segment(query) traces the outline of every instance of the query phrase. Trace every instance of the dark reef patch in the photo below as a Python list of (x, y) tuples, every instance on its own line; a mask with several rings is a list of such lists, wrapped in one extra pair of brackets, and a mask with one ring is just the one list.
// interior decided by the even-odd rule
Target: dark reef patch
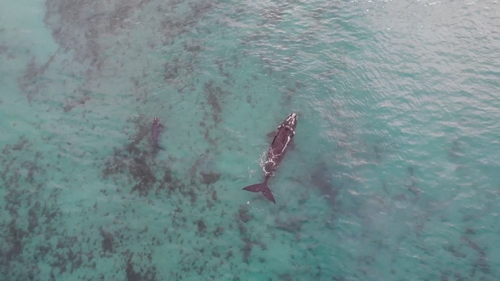
[(175, 79), (179, 76), (180, 70), (182, 67), (180, 63), (178, 58), (175, 58), (172, 62), (168, 62), (164, 64), (164, 76), (163, 78), (166, 83), (170, 83), (171, 81)]
[(210, 172), (208, 173), (200, 172), (201, 178), (202, 176), (201, 182), (204, 184), (209, 185), (217, 182), (219, 179), (221, 175), (222, 174)]
[(224, 233), (224, 228), (220, 226), (218, 226), (214, 232), (214, 236), (217, 237), (218, 237)]
[(77, 98), (72, 98), (69, 100), (65, 100), (63, 107), (63, 112), (67, 113), (67, 112), (71, 111), (74, 107), (79, 106), (84, 106), (91, 98), (88, 92), (84, 91), (82, 91), (82, 96), (81, 96)]
[(253, 217), (249, 212), (248, 208), (246, 206), (242, 205), (240, 205), (240, 207), (238, 210), (238, 214), (237, 218), (243, 222), (245, 222), (245, 223), (253, 219)]
[(295, 234), (299, 234), (303, 225), (307, 220), (305, 218), (299, 217), (295, 217), (287, 220), (281, 220), (277, 218), (276, 217), (275, 224), (277, 229), (283, 230), (287, 232)]
[(244, 245), (241, 250), (241, 251), (243, 255), (243, 261), (248, 264), (249, 262), (249, 257), (251, 253), (253, 245), (249, 238), (243, 238)]
[(163, 177), (161, 181), (157, 187), (155, 194), (157, 195), (161, 192), (160, 191), (164, 190), (167, 186), (171, 188), (168, 189), (170, 195), (172, 191), (174, 191), (176, 187), (178, 187), (180, 183), (174, 182), (174, 180), (172, 176), (172, 173), (169, 167), (163, 167), (164, 169), (164, 173)]
[(290, 87), (286, 87), (282, 94), (282, 99), (284, 103), (284, 104), (289, 105), (291, 104), (293, 96), (297, 93), (294, 92), (296, 92), (295, 88)]
[(373, 147), (373, 151), (375, 155), (375, 163), (378, 165), (380, 165), (382, 161), (382, 155), (380, 145), (376, 144), (374, 144)]
[(455, 138), (451, 143), (450, 147), (447, 154), (447, 159), (451, 162), (457, 162), (457, 161), (460, 157), (464, 155), (462, 147), (463, 145), (461, 141), (459, 139)]
[(118, 2), (113, 5), (109, 5), (108, 2), (103, 2), (70, 0), (66, 1), (52, 0), (46, 0), (46, 7), (47, 11), (44, 20), (45, 24), (52, 30), (52, 35), (55, 40), (63, 49), (67, 51), (71, 50), (75, 52), (75, 60), (81, 63), (86, 61), (90, 62), (92, 66), (101, 67), (104, 61), (102, 57), (102, 51), (105, 49), (101, 41), (107, 37), (120, 34), (119, 32), (131, 27), (132, 23), (126, 20), (132, 15), (133, 11), (142, 9), (149, 1), (139, 0), (135, 0), (124, 2)]
[(149, 192), (152, 187), (157, 181), (155, 176), (148, 164), (147, 164), (144, 156), (133, 159), (128, 167), (129, 169), (129, 173), (136, 182), (138, 182), (132, 189), (132, 191), (138, 191), (140, 196), (147, 196)]
[[(23, 136), (21, 136), (18, 141), (18, 142), (13, 145), (10, 147), (12, 150), (19, 151), (23, 150), (24, 147), (27, 143), (28, 145), (28, 140)], [(9, 145), (6, 145), (6, 149), (9, 148)], [(4, 151), (6, 151), (5, 149)]]
[(226, 78), (224, 81), (225, 84), (229, 84), (234, 81), (230, 72), (224, 70), (224, 60), (218, 58), (214, 61), (217, 66), (219, 70), (219, 72), (221, 76)]
[(12, 219), (8, 227), (8, 230), (7, 245), (10, 245), (10, 250), (9, 248), (3, 257), (7, 261), (13, 260), (14, 259), (21, 255), (21, 254), (23, 250), (23, 245), (22, 241), (26, 235), (26, 232), (19, 228), (16, 223), (16, 219)]
[(490, 272), (490, 267), (487, 261), (488, 259), (485, 250), (478, 244), (467, 236), (462, 236), (461, 238), (462, 242), (463, 242), (473, 250), (476, 251), (479, 257), (478, 258), (473, 264), (473, 266), (471, 270), (471, 276), (472, 278), (475, 274), (477, 269), (481, 270), (484, 274), (489, 274)]
[[(60, 208), (59, 199), (62, 193), (61, 189), (47, 186), (49, 174), (44, 167), (56, 167), (49, 172), (51, 177), (60, 172), (56, 164), (43, 164), (45, 160), (41, 152), (33, 152), (31, 143), (26, 138), (22, 138), (17, 143), (6, 145), (0, 155), (2, 186), (6, 192), (4, 197), (5, 209), (9, 211), (0, 221), (0, 248), (0, 275), (9, 280), (42, 280), (40, 269), (36, 264), (46, 264), (50, 266), (52, 279), (59, 275), (74, 272), (80, 268), (95, 268), (95, 263), (85, 257), (93, 254), (83, 252), (81, 243), (85, 236), (83, 232), (78, 235), (70, 235), (65, 227), (63, 212)], [(31, 154), (34, 160), (20, 160), (29, 159)]]
[(101, 227), (100, 226), (99, 230), (102, 237), (103, 238), (102, 243), (102, 250), (104, 255), (113, 253), (114, 240), (112, 234), (106, 231)]
[(129, 255), (126, 261), (125, 272), (126, 280), (129, 281), (152, 281), (156, 280), (157, 271), (155, 266), (149, 267), (145, 269), (141, 268), (139, 271), (135, 271), (133, 261), (132, 263), (133, 254), (129, 254)]
[[(111, 44), (115, 53), (121, 54), (134, 44), (131, 33), (141, 32), (130, 18), (134, 18), (139, 21), (151, 23), (156, 27), (161, 26), (160, 33), (153, 32), (145, 38), (146, 45), (152, 47), (171, 44), (181, 35), (191, 31), (195, 28), (199, 20), (212, 9), (212, 3), (208, 1), (196, 2), (190, 2), (187, 10), (179, 7), (180, 2), (163, 2), (159, 4), (150, 0), (134, 0), (122, 2), (114, 2), (70, 0), (66, 1), (56, 0), (46, 0), (46, 14), (44, 20), (45, 25), (51, 29), (53, 38), (64, 51), (74, 51), (74, 62), (92, 66), (86, 71), (96, 76), (106, 67), (112, 64), (113, 60), (104, 54)], [(194, 42), (188, 42), (185, 47), (187, 52), (197, 52), (201, 51), (201, 45)], [(151, 11), (164, 15), (157, 18), (151, 16)], [(128, 36), (122, 37), (123, 33)], [(181, 13), (178, 8), (183, 9)], [(170, 77), (167, 73), (166, 78)]]
[(190, 198), (190, 202), (191, 204), (195, 203), (197, 199), (197, 195), (194, 188), (189, 188), (189, 192), (188, 190), (187, 194)]
[(36, 227), (37, 228), (39, 226), (38, 217), (37, 213), (38, 215), (40, 212), (40, 202), (36, 201), (36, 203), (29, 209), (28, 214), (28, 220), (29, 222), (28, 227), (28, 231), (29, 233), (33, 233)]
[(207, 227), (206, 226), (203, 220), (201, 219), (199, 219), (196, 224), (197, 224), (197, 231), (198, 235), (201, 235), (206, 232)]
[(192, 39), (185, 42), (184, 41), (183, 47), (185, 51), (192, 53), (198, 53), (200, 52), (202, 48), (200, 44), (200, 43), (193, 39)]
[(192, 184), (196, 183), (199, 176), (201, 184), (210, 185), (216, 183), (219, 179), (221, 175), (220, 173), (214, 172), (212, 167), (211, 156), (208, 154), (202, 154), (191, 167), (189, 171), (190, 180)]
[(340, 187), (335, 186), (331, 177), (331, 172), (327, 165), (323, 162), (319, 162), (314, 169), (310, 179), (313, 187), (315, 187), (319, 192), (327, 201), (333, 211), (340, 211), (340, 203), (338, 199), (338, 195), (339, 193)]
[(204, 90), (206, 99), (208, 104), (211, 106), (212, 110), (212, 117), (214, 121), (217, 125), (221, 120), (222, 108), (222, 98), (230, 94), (229, 92), (225, 91), (221, 88), (219, 86), (215, 86), (213, 80), (210, 80), (204, 84)]
[[(43, 154), (32, 151), (34, 145), (24, 138), (2, 150), (0, 173), (5, 191), (6, 213), (0, 225), (0, 275), (9, 280), (53, 280), (77, 278), (83, 280), (181, 280), (189, 275), (204, 274), (212, 280), (221, 280), (220, 269), (222, 262), (190, 257), (188, 251), (182, 254), (179, 268), (169, 276), (158, 276), (152, 257), (156, 247), (169, 241), (187, 248), (199, 242), (180, 237), (183, 230), (196, 231), (201, 237), (225, 236), (224, 223), (212, 229), (212, 221), (191, 219), (193, 214), (188, 209), (206, 211), (205, 202), (209, 206), (218, 200), (215, 185), (222, 175), (202, 164), (195, 169), (194, 184), (189, 183), (189, 175), (184, 170), (179, 172), (171, 163), (177, 160), (154, 151), (148, 141), (150, 119), (141, 115), (135, 122), (135, 129), (124, 143), (117, 146), (105, 157), (98, 155), (108, 148), (79, 153), (80, 159), (73, 159), (73, 151), (82, 149), (78, 141), (62, 140), (43, 138)], [(109, 106), (111, 92), (100, 85), (112, 82), (129, 81), (131, 90), (120, 93), (123, 100), (116, 101), (117, 105), (130, 104), (138, 110), (152, 99), (148, 72), (155, 73), (165, 65), (165, 81), (185, 95), (197, 85), (188, 79), (195, 80), (197, 57), (205, 48), (205, 42), (179, 38), (180, 34), (210, 32), (207, 27), (195, 25), (215, 6), (211, 1), (173, 2), (155, 2), (147, 0), (136, 0), (121, 2), (99, 2), (83, 0), (46, 0), (45, 23), (60, 48), (47, 62), (33, 59), (17, 82), (30, 101), (36, 102), (43, 97), (56, 105), (59, 114), (64, 112), (62, 120), (71, 128), (66, 133), (70, 136), (78, 137), (85, 133), (73, 117), (79, 118), (79, 107), (88, 104), (89, 99), (97, 104), (96, 108), (82, 110), (83, 122), (93, 123), (84, 115), (99, 115), (104, 124), (113, 120), (103, 107)], [(135, 229), (132, 221), (142, 215), (141, 207), (157, 207), (163, 203), (173, 205), (172, 222), (160, 227), (166, 236), (150, 237), (154, 227)], [(211, 119), (221, 121), (224, 105), (223, 96), (230, 94), (212, 82), (206, 86), (207, 110), (206, 127), (211, 146), (218, 143)], [(155, 48), (167, 59), (172, 51), (160, 46), (174, 42), (184, 42), (184, 51), (175, 59), (158, 63), (153, 62), (144, 69), (130, 55), (138, 49)], [(51, 81), (42, 77), (57, 68), (50, 76), (63, 75), (63, 96), (56, 92), (44, 97), (45, 85)], [(212, 245), (200, 248), (200, 252), (219, 260), (228, 249), (219, 250)], [(69, 200), (66, 196), (85, 188), (93, 196)], [(94, 191), (92, 184), (94, 167), (104, 180)], [(103, 262), (113, 262), (113, 269), (106, 272), (96, 272)], [(143, 34), (144, 43), (136, 44), (137, 33)], [(230, 69), (224, 65), (222, 70), (226, 77), (230, 78)], [(132, 252), (126, 249), (130, 245), (142, 249)], [(131, 78), (126, 70), (137, 66)], [(116, 198), (125, 204), (109, 204)], [(113, 261), (121, 257), (118, 267)], [(85, 153), (96, 154), (85, 158)], [(158, 101), (165, 97), (157, 94)], [(48, 272), (39, 272), (48, 267)]]
[(281, 274), (278, 276), (280, 281), (294, 281), (294, 279), (290, 273), (284, 273), (286, 274)]
[(38, 83), (38, 78), (44, 74), (54, 60), (55, 54), (48, 58), (50, 59), (41, 66), (36, 63), (34, 57), (27, 65), (24, 74), (18, 80), (18, 85), (20, 89), (26, 96), (30, 104), (34, 98), (43, 88), (43, 84)]
[(252, 239), (251, 236), (252, 233), (249, 231), (246, 225), (254, 218), (249, 212), (247, 205), (240, 205), (238, 212), (235, 216), (242, 244), (240, 248), (240, 252), (242, 253), (242, 260), (247, 264), (251, 263), (249, 259), (254, 245), (258, 245), (263, 250), (267, 250), (267, 245), (258, 239)]
[[(142, 116), (135, 120), (136, 133), (132, 137), (130, 142), (126, 144), (121, 148), (114, 148), (114, 154), (106, 159), (102, 173), (104, 179), (112, 178), (118, 186), (117, 179), (125, 177), (127, 182), (134, 184), (130, 192), (136, 192), (141, 196), (147, 196), (153, 189), (157, 195), (160, 191), (168, 189), (169, 193), (177, 189), (179, 182), (175, 180), (169, 167), (161, 162), (155, 161), (157, 150), (150, 152), (150, 148), (149, 143), (145, 144), (142, 143), (148, 134), (149, 130), (148, 124), (144, 117)], [(163, 170), (163, 176), (157, 176), (157, 170)]]
[(409, 168), (408, 166), (408, 171), (409, 175), (408, 180), (405, 180), (405, 184), (408, 191), (412, 192), (414, 195), (414, 196), (418, 198), (421, 191), (416, 185), (416, 181), (414, 175), (414, 169), (411, 165)]

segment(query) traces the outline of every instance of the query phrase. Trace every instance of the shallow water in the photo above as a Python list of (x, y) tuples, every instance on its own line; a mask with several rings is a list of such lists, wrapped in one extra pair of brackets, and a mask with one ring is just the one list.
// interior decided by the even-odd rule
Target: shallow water
[[(468, 2), (454, 1), (154, 1), (25, 0), (0, 2), (0, 150), (0, 207), (0, 273), (4, 280), (498, 280), (500, 260), (498, 219), (500, 195), (499, 91), (500, 87), (500, 8), (497, 1)], [(291, 111), (300, 114), (294, 145), (270, 183), (277, 205), (241, 189), (262, 179), (261, 163), (270, 141), (266, 137)], [(150, 123), (157, 114), (165, 126), (160, 143), (167, 151), (154, 151), (149, 141)]]

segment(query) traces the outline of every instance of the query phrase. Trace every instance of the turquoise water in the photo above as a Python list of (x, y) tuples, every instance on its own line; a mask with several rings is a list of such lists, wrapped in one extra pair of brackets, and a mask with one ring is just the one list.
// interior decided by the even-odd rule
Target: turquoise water
[[(500, 280), (500, 228), (498, 223), (500, 195), (500, 90), (500, 7), (497, 1), (464, 2), (460, 1), (154, 1), (25, 0), (0, 2), (0, 207), (0, 280), (462, 280)], [(266, 137), (291, 111), (300, 114), (294, 145), (270, 183), (277, 205), (241, 189), (262, 179), (261, 163), (270, 141)], [(165, 126), (160, 143), (167, 151), (153, 151), (149, 139), (150, 123), (157, 114)]]

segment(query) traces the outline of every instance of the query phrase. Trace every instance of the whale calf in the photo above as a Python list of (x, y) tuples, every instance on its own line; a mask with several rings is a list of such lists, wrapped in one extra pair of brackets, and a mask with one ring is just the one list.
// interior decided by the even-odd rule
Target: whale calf
[(260, 192), (269, 200), (274, 203), (276, 203), (274, 197), (267, 184), (270, 177), (273, 176), (284, 156), (287, 148), (292, 143), (295, 132), (298, 117), (296, 113), (291, 113), (278, 127), (273, 133), (274, 137), (268, 150), (265, 162), (263, 166), (264, 176), (264, 182), (244, 187), (243, 190), (254, 192)]
[(162, 125), (158, 116), (155, 116), (152, 123), (151, 128), (151, 138), (153, 143), (153, 147), (157, 149), (165, 150), (164, 148), (159, 146), (159, 139), (161, 132), (162, 131), (164, 127), (163, 124)]

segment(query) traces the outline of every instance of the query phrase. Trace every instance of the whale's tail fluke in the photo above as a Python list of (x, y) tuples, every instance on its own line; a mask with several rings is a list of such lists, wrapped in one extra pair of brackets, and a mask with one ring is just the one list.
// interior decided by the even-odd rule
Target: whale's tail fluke
[(242, 189), (244, 190), (252, 192), (260, 192), (269, 200), (274, 203), (276, 203), (273, 195), (267, 184), (268, 180), (267, 176), (266, 178), (264, 181), (264, 182), (248, 186)]

